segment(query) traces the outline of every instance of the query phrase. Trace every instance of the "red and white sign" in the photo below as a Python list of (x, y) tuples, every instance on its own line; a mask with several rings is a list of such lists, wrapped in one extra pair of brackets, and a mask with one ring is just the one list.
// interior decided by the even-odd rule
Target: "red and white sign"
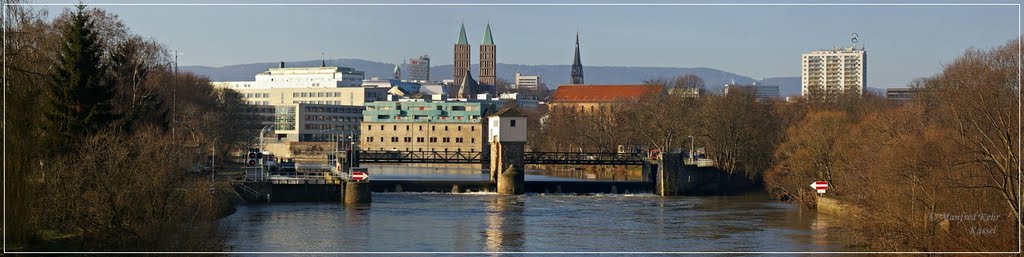
[(352, 179), (355, 181), (363, 181), (368, 179), (369, 177), (368, 173), (367, 172), (359, 171), (353, 171), (352, 174)]
[(821, 194), (825, 193), (828, 188), (828, 182), (826, 181), (817, 181), (809, 185), (811, 188), (817, 190), (817, 193)]

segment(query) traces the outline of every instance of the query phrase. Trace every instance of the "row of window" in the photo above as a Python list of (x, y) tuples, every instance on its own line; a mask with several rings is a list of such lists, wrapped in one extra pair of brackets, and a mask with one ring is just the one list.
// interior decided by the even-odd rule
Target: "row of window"
[(270, 98), (269, 93), (246, 93), (244, 94), (245, 98)]
[(307, 112), (319, 112), (342, 113), (361, 113), (361, 109), (357, 108), (345, 107), (335, 107), (313, 106), (306, 106), (303, 110)]
[(305, 98), (306, 97), (341, 97), (341, 92), (293, 92), (293, 97)]
[[(436, 131), (438, 125), (431, 125), (430, 128), (431, 131)], [(454, 126), (457, 131), (462, 131), (464, 126)], [(405, 125), (405, 130), (410, 131), (413, 127), (410, 125)], [(424, 125), (418, 125), (418, 131), (424, 131)], [(399, 127), (398, 125), (392, 125), (392, 130), (397, 131)], [(449, 131), (449, 125), (443, 126), (443, 131)], [(367, 125), (367, 130), (373, 130), (373, 125)], [(386, 125), (379, 125), (380, 130), (384, 130)], [(469, 126), (470, 131), (475, 131), (475, 126)]]
[[(394, 151), (398, 151), (398, 149), (397, 148), (385, 149), (384, 147), (380, 147), (379, 150), (385, 151), (389, 150)], [(456, 148), (455, 152), (460, 152), (463, 150), (460, 148)], [(469, 148), (469, 152), (475, 152), (475, 148)], [(430, 148), (430, 151), (438, 151), (438, 149), (436, 148)], [(447, 152), (448, 150), (449, 152), (449, 148), (443, 148), (443, 151)], [(411, 149), (406, 147), (404, 151), (411, 151)], [(418, 148), (418, 151), (424, 151), (424, 148)]]
[(335, 115), (306, 115), (305, 118), (306, 121), (319, 121), (342, 122), (350, 122), (361, 121), (363, 118), (359, 117), (337, 116)]
[(354, 131), (358, 128), (357, 127), (356, 125), (345, 125), (325, 124), (304, 124), (304, 128), (308, 130), (322, 130), (333, 129), (343, 131)]
[[(438, 143), (438, 137), (431, 137), (427, 138), (423, 137), (416, 137), (415, 140), (418, 143), (423, 143), (428, 140), (431, 143)], [(413, 137), (402, 137), (400, 142), (408, 143), (413, 143)], [(447, 137), (440, 138), (442, 143), (451, 143), (453, 138)], [(460, 137), (454, 137), (454, 143), (465, 143), (464, 138)], [(400, 137), (391, 137), (390, 142), (396, 143), (400, 141)], [(375, 142), (375, 137), (366, 137), (366, 142)], [(378, 137), (380, 142), (386, 142), (384, 137)], [(470, 138), (469, 143), (475, 143), (475, 138)]]
[[(427, 115), (415, 115), (411, 118), (414, 120), (429, 120), (432, 118)], [(463, 116), (437, 116), (441, 120), (446, 120), (450, 117), (455, 120), (463, 120)], [(392, 116), (390, 115), (377, 115), (377, 120), (390, 120)], [(410, 116), (395, 116), (393, 120), (399, 120), (408, 119)], [(475, 115), (471, 115), (469, 120), (476, 120), (479, 116)]]

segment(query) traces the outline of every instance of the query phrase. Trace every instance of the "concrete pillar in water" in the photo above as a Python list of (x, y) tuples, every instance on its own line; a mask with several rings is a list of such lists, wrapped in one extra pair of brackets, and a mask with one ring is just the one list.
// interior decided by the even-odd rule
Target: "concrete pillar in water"
[(372, 202), (370, 187), (370, 182), (345, 182), (344, 185), (344, 204), (368, 204)]
[(524, 174), (514, 165), (508, 167), (505, 171), (501, 173), (497, 181), (498, 193), (502, 195), (512, 195), (523, 194), (525, 190)]
[(661, 153), (661, 162), (658, 166), (655, 191), (662, 196), (673, 196), (682, 194), (683, 190), (680, 179), (684, 174), (685, 167), (683, 161), (683, 154)]

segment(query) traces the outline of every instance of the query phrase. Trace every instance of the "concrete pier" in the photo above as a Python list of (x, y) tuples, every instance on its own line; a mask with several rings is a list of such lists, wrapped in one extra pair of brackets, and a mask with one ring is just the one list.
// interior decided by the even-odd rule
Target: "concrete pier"
[(525, 193), (525, 173), (519, 171), (516, 165), (510, 165), (506, 170), (502, 172), (498, 178), (497, 189), (498, 193), (504, 195), (516, 195)]
[(359, 204), (368, 204), (372, 202), (371, 189), (369, 182), (345, 182), (344, 185), (344, 204), (348, 205)]

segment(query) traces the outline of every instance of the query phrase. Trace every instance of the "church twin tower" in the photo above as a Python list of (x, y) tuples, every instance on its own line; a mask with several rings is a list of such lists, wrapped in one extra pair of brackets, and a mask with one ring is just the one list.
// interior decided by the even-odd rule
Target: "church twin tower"
[[(479, 81), (482, 86), (486, 86), (488, 91), (492, 93), (495, 85), (496, 76), (495, 72), (496, 64), (496, 47), (493, 40), (489, 23), (488, 22), (485, 32), (483, 40), (480, 46), (480, 50)], [(464, 84), (468, 77), (471, 64), (470, 56), (471, 52), (468, 42), (464, 25), (464, 23), (460, 30), (458, 41), (454, 46), (454, 65), (453, 76), (454, 82), (458, 85)]]
[[(471, 60), (471, 51), (467, 38), (464, 23), (461, 27), (458, 40), (454, 47), (454, 53), (453, 78), (455, 85), (458, 89), (457, 97), (468, 98), (477, 93), (486, 92), (493, 94), (495, 93), (496, 72), (496, 46), (493, 40), (490, 26), (488, 22), (480, 48), (479, 83), (474, 80), (470, 74)], [(573, 64), (571, 68), (570, 81), (571, 84), (584, 84), (583, 66), (580, 59), (579, 40), (579, 36), (577, 33)]]

